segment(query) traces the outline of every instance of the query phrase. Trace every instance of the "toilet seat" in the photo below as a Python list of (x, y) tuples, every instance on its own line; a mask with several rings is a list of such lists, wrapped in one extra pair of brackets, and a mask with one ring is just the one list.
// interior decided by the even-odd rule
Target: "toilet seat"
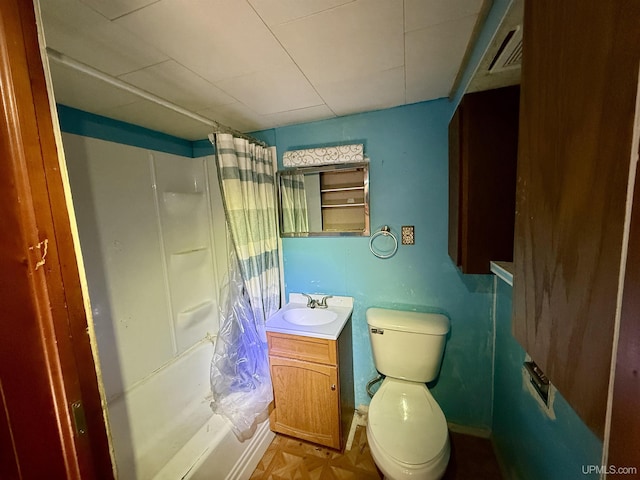
[(441, 409), (425, 385), (387, 377), (372, 399), (368, 415), (368, 433), (384, 453), (401, 464), (418, 466), (428, 463), (442, 455), (443, 451), (448, 445), (448, 430), (445, 417)]

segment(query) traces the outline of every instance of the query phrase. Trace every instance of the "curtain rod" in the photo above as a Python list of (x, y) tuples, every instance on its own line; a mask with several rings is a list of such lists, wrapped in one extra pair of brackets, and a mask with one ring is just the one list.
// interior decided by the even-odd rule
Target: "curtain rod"
[(218, 122), (195, 113), (155, 95), (105, 73), (65, 55), (47, 46), (46, 50), (48, 58), (57, 63), (68, 67), (121, 89), (199, 122), (207, 125), (213, 129), (213, 133), (229, 133), (242, 138), (266, 147), (266, 143)]

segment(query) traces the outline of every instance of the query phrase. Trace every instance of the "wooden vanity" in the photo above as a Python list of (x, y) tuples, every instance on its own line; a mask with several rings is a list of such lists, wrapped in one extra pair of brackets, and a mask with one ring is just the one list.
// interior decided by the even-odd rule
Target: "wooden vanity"
[(336, 340), (269, 331), (267, 333), (270, 368), (273, 386), (274, 400), (270, 414), (270, 426), (273, 431), (340, 450), (344, 449), (355, 409), (354, 403), (352, 335), (351, 318), (342, 329)]

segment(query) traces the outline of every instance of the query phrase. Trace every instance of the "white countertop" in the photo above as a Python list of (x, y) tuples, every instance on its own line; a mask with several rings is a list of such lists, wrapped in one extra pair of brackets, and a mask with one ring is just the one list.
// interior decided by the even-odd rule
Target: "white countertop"
[[(334, 321), (321, 325), (300, 325), (288, 322), (284, 317), (284, 313), (289, 310), (297, 308), (307, 308), (307, 299), (302, 294), (294, 293), (289, 294), (289, 302), (277, 312), (267, 320), (265, 327), (267, 332), (273, 332), (336, 340), (349, 319), (353, 310), (353, 298), (336, 296), (327, 299), (327, 310), (336, 313), (337, 317)], [(311, 297), (319, 301), (325, 295), (317, 294), (312, 294)]]

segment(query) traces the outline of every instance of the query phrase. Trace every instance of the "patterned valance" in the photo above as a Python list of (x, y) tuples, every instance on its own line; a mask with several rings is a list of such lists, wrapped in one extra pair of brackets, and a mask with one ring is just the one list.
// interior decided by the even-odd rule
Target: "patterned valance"
[(297, 150), (285, 152), (283, 158), (283, 166), (288, 167), (323, 165), (341, 163), (347, 163), (360, 162), (364, 161), (363, 144), (355, 144), (351, 145), (344, 145), (332, 147), (325, 147), (310, 149)]

